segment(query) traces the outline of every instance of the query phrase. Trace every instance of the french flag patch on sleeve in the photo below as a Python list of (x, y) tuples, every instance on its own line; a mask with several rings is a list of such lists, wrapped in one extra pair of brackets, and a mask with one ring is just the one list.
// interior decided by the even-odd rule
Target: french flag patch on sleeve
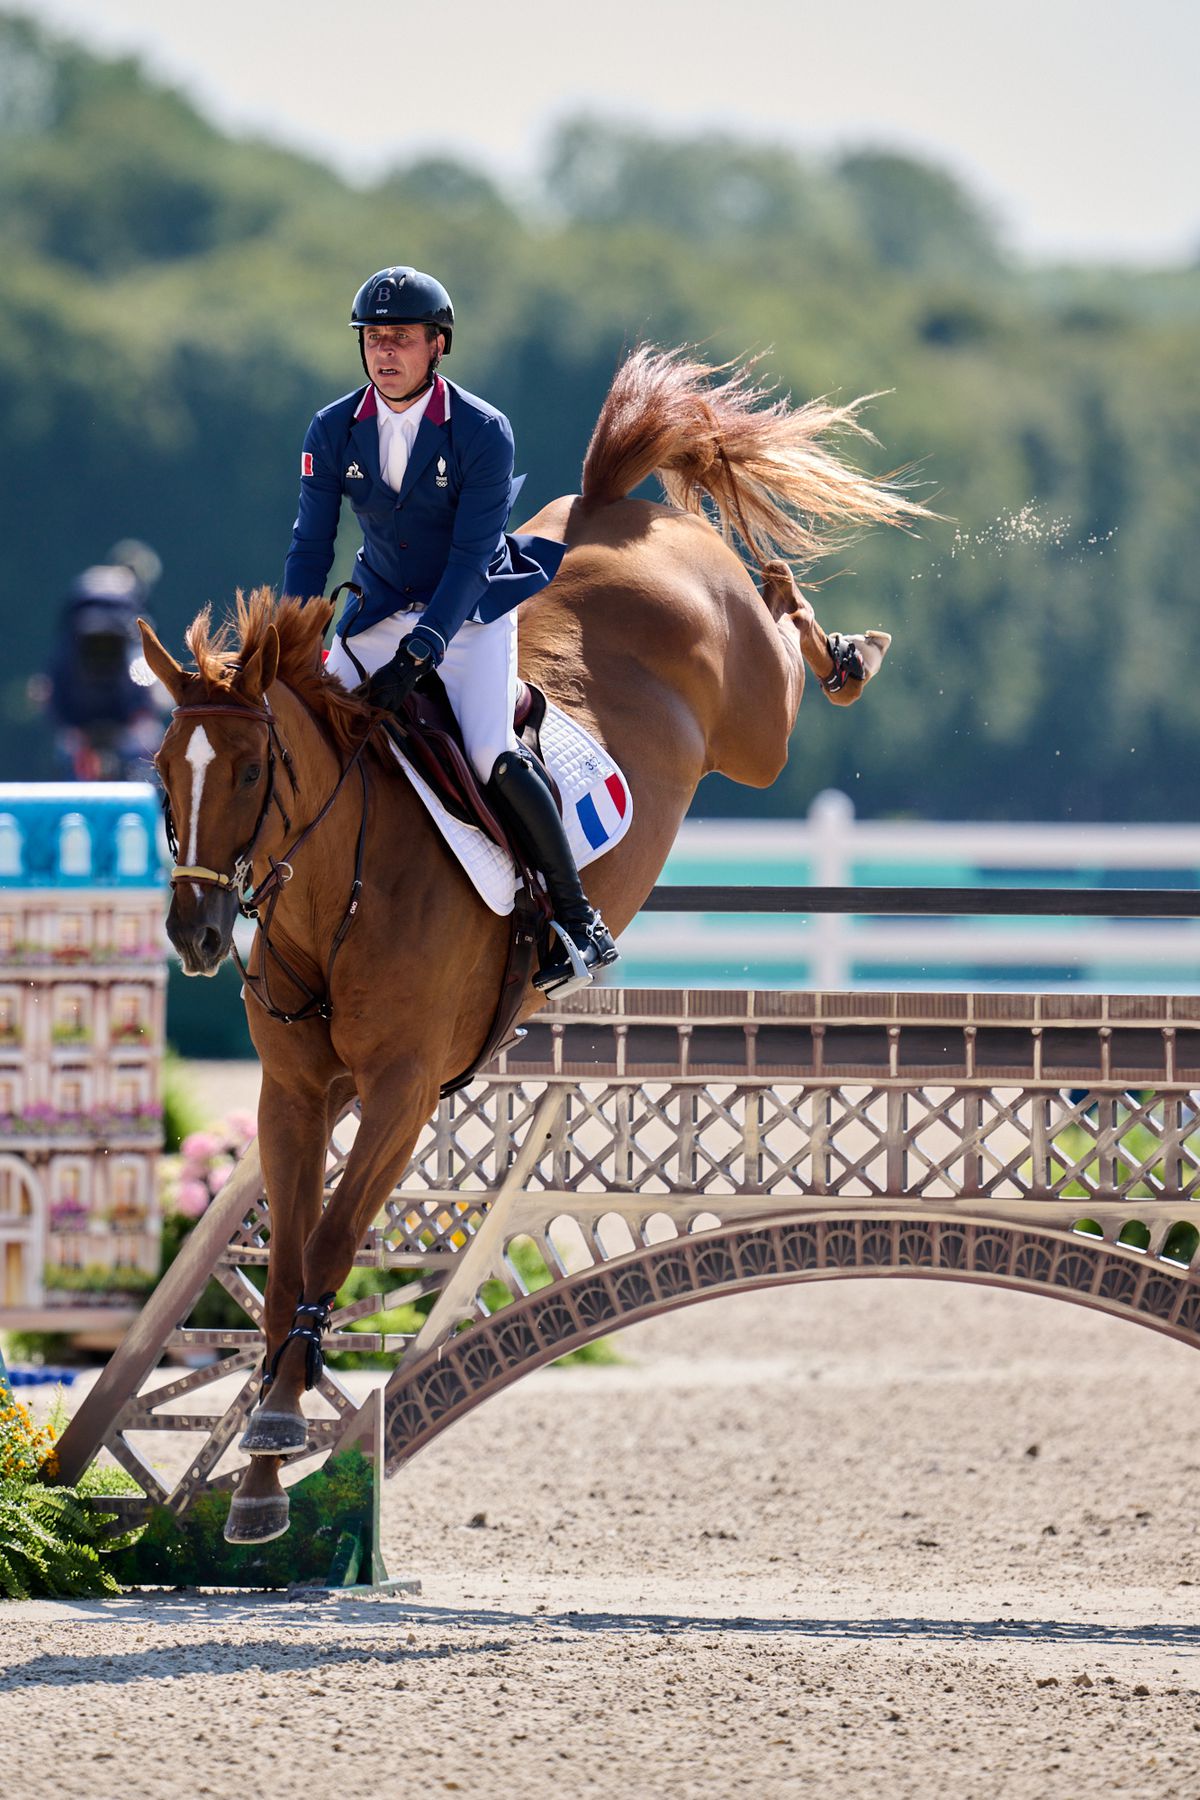
[(302, 452), (301, 461), (301, 473), (302, 477), (312, 477), (314, 473), (313, 461), (313, 457), (312, 453), (306, 452)]

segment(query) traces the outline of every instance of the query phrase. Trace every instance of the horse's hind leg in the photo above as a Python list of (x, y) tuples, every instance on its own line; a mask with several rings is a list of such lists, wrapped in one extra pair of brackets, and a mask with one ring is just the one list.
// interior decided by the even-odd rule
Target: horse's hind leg
[[(268, 1370), (291, 1329), (303, 1283), (303, 1249), (320, 1216), (324, 1182), (325, 1152), (332, 1125), (355, 1091), (349, 1076), (335, 1082), (328, 1092), (298, 1092), (265, 1075), (259, 1109), (260, 1150), (270, 1211), (271, 1236), (264, 1318)], [(251, 1461), (232, 1501), (225, 1535), (230, 1542), (263, 1542), (282, 1534), (288, 1524), (288, 1501), (279, 1477), (284, 1456), (304, 1449), (306, 1428), (302, 1415), (274, 1406), (269, 1389), (264, 1402), (252, 1416), (240, 1447), (251, 1452)]]

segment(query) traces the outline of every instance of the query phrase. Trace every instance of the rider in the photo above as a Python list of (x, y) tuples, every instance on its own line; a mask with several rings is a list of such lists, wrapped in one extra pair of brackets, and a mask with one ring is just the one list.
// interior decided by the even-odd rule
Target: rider
[(518, 604), (550, 583), (566, 551), (563, 543), (504, 531), (517, 490), (512, 431), (506, 416), (437, 372), (452, 343), (455, 312), (441, 282), (408, 266), (391, 266), (371, 275), (355, 296), (351, 318), (368, 384), (316, 414), (303, 444), (299, 508), (285, 570), (283, 591), (305, 599), (321, 592), (332, 563), (342, 495), (348, 496), (364, 535), (354, 569), (359, 593), (345, 608), (325, 667), (351, 686), (369, 676), (368, 695), (377, 704), (396, 713), (426, 672), (437, 669), (459, 724), (468, 755), (529, 860), (544, 876), (554, 915), (551, 948), (534, 981), (547, 994), (591, 979), (591, 971), (618, 958), (612, 935), (587, 900), (555, 801), (515, 733)]
[(102, 562), (89, 567), (76, 577), (60, 610), (47, 677), (37, 682), (37, 699), (47, 704), (56, 724), (56, 760), (71, 779), (143, 779), (161, 735), (170, 700), (144, 663), (136, 620), (149, 612), (148, 599), (163, 567), (156, 553), (138, 539), (121, 539)]

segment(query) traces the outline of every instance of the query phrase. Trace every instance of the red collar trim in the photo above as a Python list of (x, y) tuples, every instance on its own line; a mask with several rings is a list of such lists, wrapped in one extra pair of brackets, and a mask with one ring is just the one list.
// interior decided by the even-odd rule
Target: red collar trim
[[(435, 379), (424, 417), (433, 425), (441, 426), (445, 424), (448, 416), (447, 393), (445, 381), (439, 374)], [(355, 422), (376, 417), (378, 410), (374, 384), (370, 382), (355, 409), (352, 416)]]
[(439, 375), (434, 378), (433, 389), (425, 413), (425, 418), (430, 424), (440, 426), (445, 424), (447, 416), (446, 385), (444, 379)]

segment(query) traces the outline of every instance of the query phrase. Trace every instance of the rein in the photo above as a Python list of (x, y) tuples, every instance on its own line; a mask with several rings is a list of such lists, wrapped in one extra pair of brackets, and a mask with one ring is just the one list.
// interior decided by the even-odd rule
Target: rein
[[(339, 780), (320, 811), (289, 848), (284, 859), (270, 859), (272, 871), (240, 907), (244, 916), (254, 918), (264, 950), (259, 977), (254, 977), (243, 962), (235, 944), (230, 949), (248, 990), (273, 1019), (287, 1024), (318, 1018), (329, 1022), (333, 1014), (330, 996), (334, 963), (360, 903), (368, 810), (368, 781), (362, 758), (370, 738), (364, 738), (342, 771)], [(354, 874), (345, 910), (333, 938), (326, 964), (323, 996), (315, 992), (269, 939), (276, 905), (288, 881), (292, 880), (291, 858), (327, 815), (354, 769), (361, 776), (362, 804), (356, 847)], [(308, 997), (302, 1007), (290, 1013), (276, 1006), (270, 992), (267, 957), (272, 957), (292, 984)], [(266, 897), (265, 917), (259, 912), (265, 893)]]
[[(245, 848), (237, 853), (230, 873), (174, 862), (169, 882), (191, 881), (235, 893), (240, 915), (254, 920), (263, 944), (262, 970), (256, 978), (246, 967), (235, 945), (230, 950), (247, 988), (272, 1018), (287, 1024), (317, 1017), (327, 1021), (333, 1016), (329, 996), (334, 962), (360, 904), (368, 806), (368, 782), (363, 756), (371, 737), (368, 733), (353, 753), (321, 809), (279, 858), (269, 857), (270, 873), (252, 890), (248, 884), (254, 853), (273, 803), (288, 833), (293, 827), (276, 789), (276, 755), (287, 771), (294, 795), (299, 789), (290, 754), (279, 735), (273, 714), (264, 696), (262, 707), (202, 703), (173, 709), (172, 719), (206, 716), (247, 718), (266, 727), (268, 736), (268, 785), (252, 836)], [(357, 769), (362, 787), (362, 808), (357, 840), (354, 876), (345, 912), (333, 939), (326, 966), (324, 996), (316, 993), (270, 941), (270, 929), (281, 892), (293, 876), (292, 858), (330, 812), (351, 773)], [(289, 1013), (276, 1006), (269, 989), (268, 957), (273, 957), (289, 980), (308, 997), (301, 1008)], [(168, 843), (173, 859), (178, 857), (178, 844), (168, 795), (164, 789), (163, 810)]]

